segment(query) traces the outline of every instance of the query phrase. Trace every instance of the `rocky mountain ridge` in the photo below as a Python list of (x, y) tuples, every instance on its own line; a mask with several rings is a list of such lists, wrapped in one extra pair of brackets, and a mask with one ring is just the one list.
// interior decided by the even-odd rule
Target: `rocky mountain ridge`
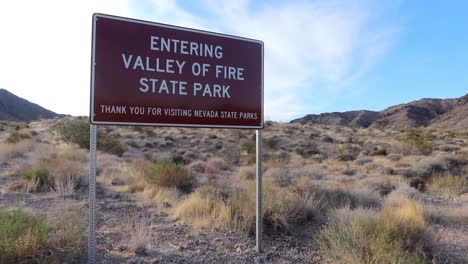
[(360, 127), (386, 127), (400, 129), (406, 128), (423, 127), (449, 129), (468, 129), (468, 93), (460, 98), (448, 99), (439, 99), (425, 98), (407, 103), (393, 106), (387, 108), (382, 111), (373, 111), (365, 110), (316, 114), (310, 114), (300, 118), (291, 121), (291, 123), (308, 123), (330, 125), (340, 125)]

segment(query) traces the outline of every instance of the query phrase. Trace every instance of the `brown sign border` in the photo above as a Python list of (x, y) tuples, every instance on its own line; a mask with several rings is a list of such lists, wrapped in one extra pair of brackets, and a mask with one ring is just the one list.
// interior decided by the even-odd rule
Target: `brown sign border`
[[(264, 45), (263, 41), (247, 38), (225, 34), (214, 32), (195, 29), (153, 22), (104, 14), (100, 13), (94, 13), (92, 17), (93, 22), (92, 31), (92, 46), (91, 69), (91, 80), (90, 103), (90, 123), (94, 125), (108, 125), (151, 126), (174, 127), (187, 127), (210, 128), (228, 128), (251, 129), (263, 129), (264, 125)], [(95, 72), (95, 66), (96, 26), (96, 20), (100, 17), (128, 22), (168, 28), (178, 30), (194, 32), (196, 33), (212, 35), (224, 38), (228, 38), (258, 43), (261, 44), (262, 51), (261, 58), (262, 58), (261, 65), (261, 121), (260, 126), (244, 126), (226, 125), (194, 124), (158, 123), (150, 122), (152, 123), (129, 122), (118, 122), (96, 121), (94, 119), (94, 94)]]

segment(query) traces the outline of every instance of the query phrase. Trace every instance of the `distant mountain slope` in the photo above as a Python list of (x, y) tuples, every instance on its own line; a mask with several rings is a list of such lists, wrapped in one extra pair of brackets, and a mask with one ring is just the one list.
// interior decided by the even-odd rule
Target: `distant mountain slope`
[(292, 120), (291, 123), (308, 123), (332, 125), (344, 125), (362, 127), (372, 127), (379, 126), (383, 127), (400, 128), (425, 127), (453, 129), (468, 129), (468, 94), (462, 97), (454, 99), (434, 99), (426, 98), (404, 104), (396, 105), (379, 112), (363, 110), (358, 111), (354, 111), (327, 113), (316, 115), (310, 114), (298, 119)]
[(0, 120), (11, 121), (30, 121), (35, 120), (39, 118), (51, 118), (60, 117), (64, 115), (57, 114), (38, 105), (30, 102), (13, 94), (6, 90), (0, 88)]

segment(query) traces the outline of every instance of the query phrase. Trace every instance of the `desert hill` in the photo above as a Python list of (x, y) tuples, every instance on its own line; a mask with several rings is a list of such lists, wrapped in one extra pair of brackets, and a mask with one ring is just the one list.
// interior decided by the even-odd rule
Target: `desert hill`
[(381, 127), (398, 128), (421, 127), (461, 129), (468, 128), (468, 94), (462, 97), (453, 99), (436, 99), (426, 98), (399, 105), (392, 106), (380, 112), (367, 110), (340, 112), (324, 113), (318, 115), (312, 114), (291, 121), (291, 123), (308, 123), (330, 125), (341, 125), (363, 127), (373, 127), (377, 126)]
[(30, 121), (42, 118), (48, 119), (63, 116), (46, 109), (38, 105), (28, 101), (13, 94), (5, 89), (0, 89), (0, 120), (11, 121)]

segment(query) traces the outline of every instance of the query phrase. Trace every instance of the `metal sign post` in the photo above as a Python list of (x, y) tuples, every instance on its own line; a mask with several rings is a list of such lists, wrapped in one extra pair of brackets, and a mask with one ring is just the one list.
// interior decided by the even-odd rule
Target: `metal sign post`
[(260, 253), (262, 250), (262, 158), (263, 154), (262, 149), (262, 130), (256, 130), (256, 251)]
[(90, 124), (90, 165), (89, 188), (89, 224), (88, 247), (88, 264), (96, 264), (96, 157), (97, 135), (97, 129), (96, 125)]

